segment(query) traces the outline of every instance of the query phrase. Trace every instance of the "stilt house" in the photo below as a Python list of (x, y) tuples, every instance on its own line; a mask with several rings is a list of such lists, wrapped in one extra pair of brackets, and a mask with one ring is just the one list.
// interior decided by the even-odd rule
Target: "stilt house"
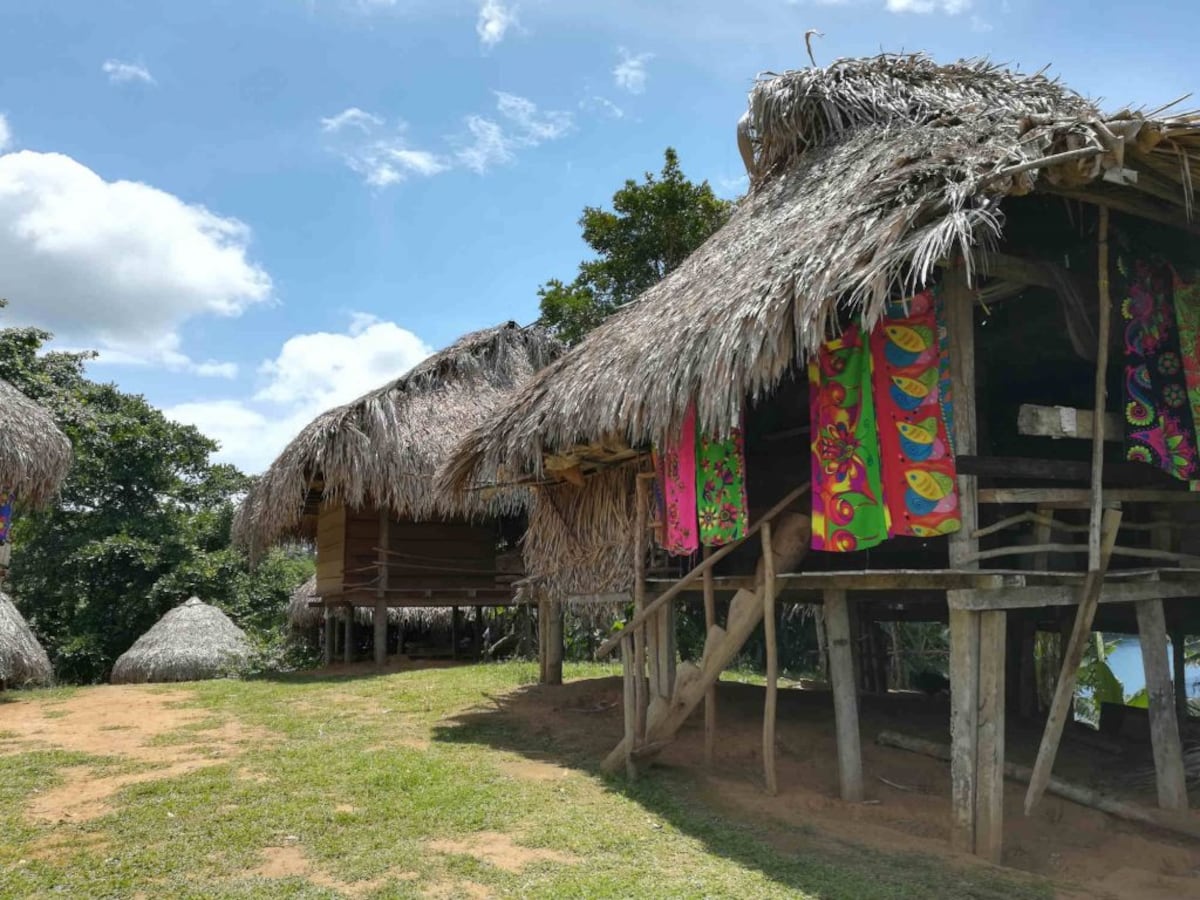
[[(762, 78), (736, 133), (751, 183), (729, 222), (676, 270), (533, 379), (458, 448), (440, 476), (447, 488), (467, 494), (492, 481), (536, 483), (539, 497), (528, 538), (530, 571), (577, 593), (632, 592), (636, 614), (601, 652), (624, 646), (626, 734), (606, 764), (634, 769), (669, 741), (694, 708), (705, 702), (708, 749), (714, 740), (716, 680), (760, 621), (766, 625), (767, 681), (763, 752), (767, 787), (774, 791), (775, 612), (778, 601), (822, 603), (828, 630), (842, 797), (863, 798), (854, 662), (861, 623), (898, 618), (949, 621), (954, 841), (958, 847), (1000, 860), (1006, 711), (1028, 714), (1034, 631), (1065, 629), (1064, 659), (1026, 804), (1041, 797), (1071, 705), (1078, 663), (1093, 626), (1141, 632), (1160, 804), (1176, 811), (1187, 804), (1166, 639), (1200, 630), (1200, 548), (1189, 543), (1197, 506), (1200, 357), (1194, 181), (1200, 174), (1200, 118), (1170, 110), (1108, 112), (1043, 74), (1027, 76), (978, 61), (940, 65), (921, 55), (884, 55)], [(672, 604), (692, 591), (703, 595), (709, 636), (700, 661), (676, 666)], [(679, 539), (672, 575), (647, 570), (650, 547)], [(717, 619), (719, 597), (732, 597), (724, 622)]]
[(290, 534), (315, 540), (317, 555), (315, 594), (324, 610), (327, 662), (334, 648), (335, 611), (341, 610), (341, 643), (348, 661), (354, 653), (354, 609), (373, 609), (375, 659), (382, 664), (386, 655), (388, 608), (486, 607), (513, 603), (513, 585), (524, 573), (518, 544), (525, 528), (526, 491), (520, 488), (465, 492), (452, 499), (434, 491), (433, 473), (459, 439), (511, 396), (512, 392), (558, 354), (560, 345), (542, 329), (509, 323), (468, 335), (414, 367), (410, 372), (357, 400), (321, 414), (296, 437), (265, 472), (245, 501), (235, 524), (235, 537), (254, 554)]

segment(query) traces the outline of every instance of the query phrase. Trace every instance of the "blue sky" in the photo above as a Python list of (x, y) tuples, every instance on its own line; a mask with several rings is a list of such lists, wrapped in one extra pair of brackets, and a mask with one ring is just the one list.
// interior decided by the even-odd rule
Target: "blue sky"
[(585, 252), (575, 223), (584, 205), (603, 204), (624, 179), (658, 168), (666, 145), (678, 148), (685, 171), (733, 198), (745, 187), (733, 132), (755, 74), (805, 65), (804, 30), (818, 27), (817, 62), (887, 50), (925, 50), (942, 60), (985, 54), (1032, 71), (1048, 63), (1074, 87), (1113, 106), (1164, 103), (1199, 86), (1188, 42), (1200, 22), (1200, 5), (1174, 0), (1139, 7), (1070, 0), (765, 0), (669, 2), (598, 0), (227, 0), (188, 3), (4, 1), (0, 3), (0, 294), (11, 300), (5, 322), (50, 327), (63, 347), (100, 349), (92, 374), (137, 392), (223, 442), (222, 457), (256, 472), (317, 412), (383, 382), (471, 328), (536, 317), (536, 287), (550, 277), (569, 278)]

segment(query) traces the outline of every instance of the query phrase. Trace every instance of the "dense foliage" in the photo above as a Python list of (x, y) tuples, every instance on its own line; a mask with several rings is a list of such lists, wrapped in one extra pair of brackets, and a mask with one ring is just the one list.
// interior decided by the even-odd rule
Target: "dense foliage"
[(16, 521), (10, 586), (17, 602), (53, 659), (59, 679), (82, 682), (105, 679), (114, 659), (165, 612), (192, 594), (226, 610), (241, 626), (265, 643), (281, 632), (282, 612), (290, 590), (312, 571), (307, 553), (278, 551), (252, 572), (243, 554), (229, 545), (234, 502), (248, 485), (247, 477), (231, 466), (210, 461), (217, 445), (193, 427), (172, 422), (142, 398), (87, 378), (84, 368), (92, 353), (40, 352), (51, 335), (37, 329), (0, 329), (0, 376), (50, 409), (73, 444), (75, 462), (58, 502), (51, 509), (21, 514)]
[(577, 277), (568, 284), (553, 278), (539, 289), (542, 320), (568, 343), (576, 342), (609, 315), (666, 276), (727, 221), (733, 205), (717, 197), (707, 182), (693, 183), (683, 175), (676, 151), (667, 147), (661, 172), (657, 177), (648, 171), (640, 184), (630, 178), (612, 197), (612, 211), (586, 206), (579, 221), (584, 241), (598, 254), (597, 258), (580, 263)]

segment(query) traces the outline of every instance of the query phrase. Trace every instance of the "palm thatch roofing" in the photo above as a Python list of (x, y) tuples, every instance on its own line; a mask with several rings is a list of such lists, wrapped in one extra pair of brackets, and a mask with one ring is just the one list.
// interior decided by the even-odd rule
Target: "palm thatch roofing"
[[(726, 434), (747, 399), (762, 397), (839, 326), (855, 317), (873, 327), (893, 293), (909, 293), (928, 282), (938, 262), (962, 254), (971, 278), (1003, 231), (1002, 198), (1038, 191), (1104, 198), (1116, 208), (1188, 226), (1193, 182), (1200, 173), (1200, 118), (1189, 114), (1166, 119), (1127, 110), (1106, 116), (1089, 100), (1042, 74), (1024, 75), (979, 60), (940, 65), (922, 55), (885, 55), (763, 77), (754, 85), (738, 136), (752, 184), (727, 224), (670, 274), (521, 388), (508, 404), (470, 434), (441, 472), (445, 488), (463, 493), (487, 481), (537, 477), (572, 462), (554, 456), (575, 451), (581, 459), (613, 459), (613, 451), (662, 440), (677, 428), (692, 401), (702, 428)], [(1122, 176), (1127, 168), (1141, 176), (1135, 186)]]
[(49, 658), (25, 620), (7, 595), (0, 591), (0, 684), (10, 687), (50, 683), (53, 674)]
[[(292, 629), (303, 632), (321, 624), (323, 620), (323, 609), (317, 589), (317, 582), (315, 574), (298, 587), (290, 597), (287, 610), (287, 620)], [(451, 626), (452, 607), (405, 606), (388, 608), (388, 622), (405, 630), (449, 631)], [(364, 625), (373, 622), (373, 610), (367, 607), (355, 606), (355, 621)]]
[(59, 429), (48, 411), (4, 380), (0, 380), (0, 414), (4, 418), (3, 432), (0, 438), (0, 485), (14, 491), (24, 503), (37, 506), (45, 503), (57, 492), (71, 465), (72, 449), (69, 440)]
[(522, 511), (527, 500), (524, 492), (511, 490), (449, 498), (434, 489), (433, 475), (455, 444), (535, 373), (560, 354), (562, 345), (543, 328), (509, 323), (465, 335), (449, 347), (433, 355), (397, 379), (353, 401), (320, 414), (286, 448), (262, 476), (243, 503), (235, 527), (235, 538), (254, 552), (299, 529), (306, 513), (322, 502), (340, 502), (352, 507), (387, 506), (399, 517), (419, 521), (446, 517), (502, 515)]
[(247, 635), (220, 610), (193, 597), (167, 613), (118, 658), (112, 670), (111, 679), (113, 684), (204, 680), (235, 673), (250, 660), (252, 649)]

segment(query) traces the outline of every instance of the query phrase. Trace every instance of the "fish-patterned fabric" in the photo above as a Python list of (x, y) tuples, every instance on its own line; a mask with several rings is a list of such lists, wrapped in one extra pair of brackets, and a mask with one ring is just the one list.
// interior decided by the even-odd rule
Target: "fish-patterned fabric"
[(716, 547), (741, 539), (747, 528), (747, 506), (743, 436), (741, 427), (736, 427), (727, 439), (717, 440), (702, 432), (697, 445), (697, 493), (700, 542), (705, 546)]
[(891, 304), (883, 321), (873, 330), (870, 339), (873, 384), (885, 503), (889, 519), (888, 536), (931, 537), (953, 533), (961, 528), (954, 459), (951, 453), (941, 397), (941, 352), (933, 291), (925, 291), (901, 304)]
[(880, 468), (880, 452), (872, 394), (871, 355), (860, 328), (852, 327), (839, 338), (825, 343), (809, 361), (813, 517), (812, 522), (812, 549), (845, 552), (872, 548), (887, 538), (888, 526)]
[(664, 501), (664, 548), (673, 555), (690, 555), (700, 549), (697, 525), (696, 416), (694, 407), (689, 407), (676, 440), (667, 444), (662, 450), (662, 490)]
[(1200, 462), (1197, 458), (1196, 435), (1174, 303), (1174, 274), (1168, 267), (1138, 263), (1130, 281), (1128, 295), (1121, 305), (1125, 357), (1124, 387), (1125, 449), (1127, 459), (1154, 465), (1177, 479), (1191, 482), (1197, 478)]

